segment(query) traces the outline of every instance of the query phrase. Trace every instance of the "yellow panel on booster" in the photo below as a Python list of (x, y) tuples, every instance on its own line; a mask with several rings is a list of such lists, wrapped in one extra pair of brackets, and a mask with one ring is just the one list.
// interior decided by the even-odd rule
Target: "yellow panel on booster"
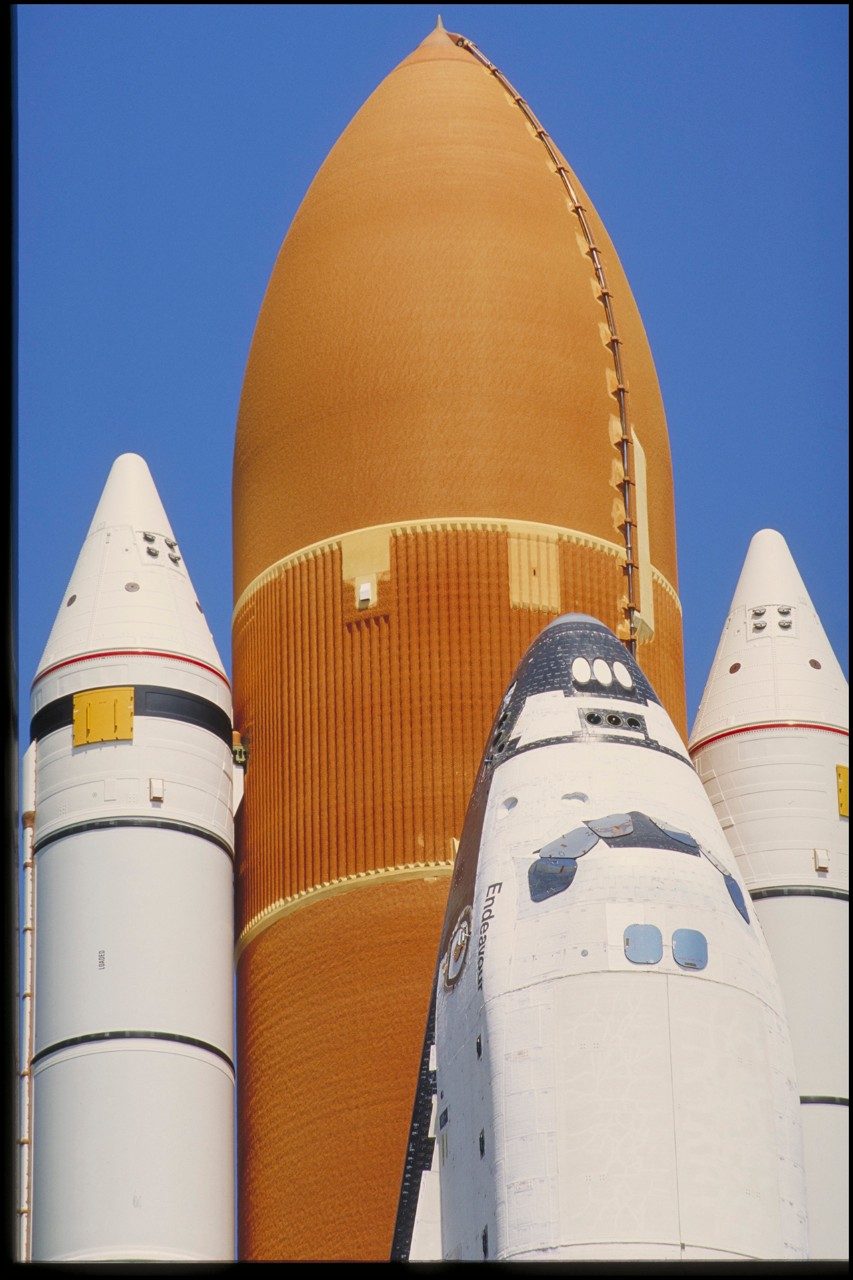
[(73, 696), (73, 747), (108, 741), (132, 741), (133, 735), (134, 687), (116, 688), (105, 688), (83, 691)]

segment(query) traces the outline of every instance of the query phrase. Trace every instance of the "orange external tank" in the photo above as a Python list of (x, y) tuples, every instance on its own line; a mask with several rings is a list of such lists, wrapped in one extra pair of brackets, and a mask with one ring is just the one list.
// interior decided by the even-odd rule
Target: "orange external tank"
[(614, 248), (575, 176), (527, 104), (473, 44), (438, 27), (373, 93), (337, 142), (311, 185), (280, 250), (256, 326), (241, 399), (234, 462), (234, 719), (249, 753), (239, 832), (238, 1042), (241, 1257), (257, 1259), (381, 1259), (389, 1256), (435, 957), (457, 838), (491, 719), (510, 673), (535, 634), (561, 612), (597, 615), (631, 646), (678, 726), (685, 728), (684, 683), (670, 456), (664, 412), (647, 336)]

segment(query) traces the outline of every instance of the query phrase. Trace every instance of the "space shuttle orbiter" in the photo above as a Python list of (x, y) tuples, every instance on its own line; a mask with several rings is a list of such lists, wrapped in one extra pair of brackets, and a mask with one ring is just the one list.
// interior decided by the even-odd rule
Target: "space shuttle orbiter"
[(497, 711), (467, 814), (448, 900), (397, 1224), (395, 1256), (478, 1260), (797, 1259), (808, 1254), (798, 1090), (786, 1015), (770, 952), (738, 866), (682, 741), (638, 664), (608, 628), (591, 617), (567, 614), (544, 628), (523, 657)]

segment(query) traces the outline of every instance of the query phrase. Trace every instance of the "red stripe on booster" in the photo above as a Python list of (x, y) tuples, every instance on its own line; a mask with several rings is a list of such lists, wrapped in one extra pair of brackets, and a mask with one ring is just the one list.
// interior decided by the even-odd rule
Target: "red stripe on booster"
[(781, 722), (764, 722), (735, 728), (707, 737), (688, 749), (691, 756), (708, 745), (726, 738), (763, 730), (794, 729), (805, 729), (814, 731), (832, 733), (843, 736), (849, 736), (848, 730), (838, 727), (812, 722), (790, 721)]
[(49, 674), (66, 666), (112, 657), (151, 657), (172, 660), (190, 664), (201, 668), (217, 677), (230, 689), (230, 683), (223, 673), (212, 666), (200, 660), (176, 653), (150, 650), (109, 650), (79, 655), (52, 665), (37, 674), (33, 682), (33, 687)]

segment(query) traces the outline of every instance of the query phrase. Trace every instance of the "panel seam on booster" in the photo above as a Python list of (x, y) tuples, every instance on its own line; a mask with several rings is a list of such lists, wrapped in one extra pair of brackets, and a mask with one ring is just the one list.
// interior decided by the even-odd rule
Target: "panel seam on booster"
[(233, 1072), (234, 1064), (231, 1058), (223, 1051), (209, 1042), (175, 1033), (136, 1030), (117, 1031), (90, 1033), (65, 1039), (39, 1051), (31, 1060), (32, 1066), (49, 1056), (68, 1048), (80, 1045), (113, 1040), (157, 1040), (188, 1045), (205, 1050), (225, 1061)]

